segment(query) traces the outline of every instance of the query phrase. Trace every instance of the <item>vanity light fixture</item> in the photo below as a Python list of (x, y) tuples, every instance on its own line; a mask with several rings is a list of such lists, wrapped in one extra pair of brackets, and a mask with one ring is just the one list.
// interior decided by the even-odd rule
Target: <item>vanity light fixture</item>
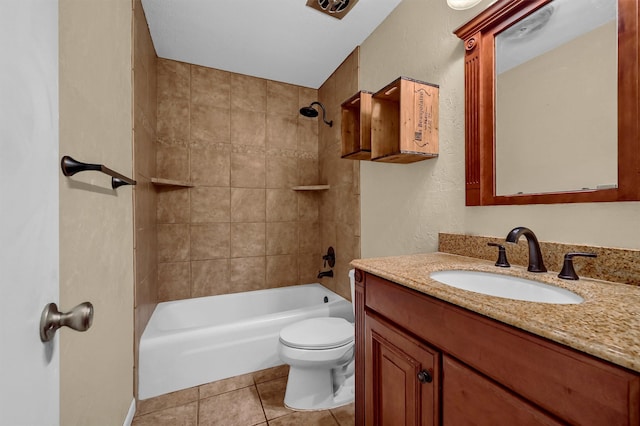
[(475, 6), (481, 2), (483, 0), (447, 0), (447, 3), (450, 8), (456, 10), (463, 10), (471, 8)]

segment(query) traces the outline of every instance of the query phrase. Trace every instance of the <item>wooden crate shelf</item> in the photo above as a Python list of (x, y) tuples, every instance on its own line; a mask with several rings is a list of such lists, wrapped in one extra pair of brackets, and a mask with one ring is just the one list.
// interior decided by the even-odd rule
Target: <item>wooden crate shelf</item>
[(439, 101), (439, 86), (403, 77), (402, 76), (373, 95), (371, 101), (371, 160), (380, 162), (409, 163), (433, 158), (438, 156)]
[(342, 145), (342, 158), (357, 160), (369, 160), (371, 157), (371, 104), (372, 92), (361, 91), (342, 103), (341, 107), (342, 113), (341, 127)]

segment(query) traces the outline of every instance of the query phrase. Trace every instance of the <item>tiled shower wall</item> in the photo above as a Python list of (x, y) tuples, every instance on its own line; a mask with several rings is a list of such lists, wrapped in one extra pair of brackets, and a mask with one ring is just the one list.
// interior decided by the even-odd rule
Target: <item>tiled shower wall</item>
[(276, 287), (317, 281), (322, 252), (319, 208), (322, 192), (292, 191), (293, 186), (318, 184), (320, 180), (318, 162), (318, 120), (301, 116), (297, 110), (318, 98), (316, 90), (159, 58), (158, 70), (157, 177), (190, 182), (194, 187), (158, 187), (157, 197), (158, 285), (158, 301), (163, 301)]
[(319, 209), (323, 250), (330, 246), (334, 247), (337, 259), (333, 278), (322, 278), (321, 283), (350, 300), (350, 287), (348, 278), (349, 262), (360, 257), (360, 212), (359, 179), (360, 161), (341, 159), (341, 103), (358, 92), (359, 48), (356, 48), (333, 73), (319, 89), (319, 99), (326, 106), (328, 118), (334, 121), (332, 128), (320, 122), (319, 141), (320, 181), (330, 184), (330, 190), (323, 193)]
[[(156, 175), (156, 120), (157, 98), (156, 94), (157, 84), (156, 79), (157, 57), (150, 36), (140, 0), (136, 0), (133, 4), (134, 23), (133, 28), (134, 45), (133, 64), (133, 84), (134, 150), (133, 173), (137, 184), (133, 187), (134, 209), (134, 269), (135, 277), (134, 316), (134, 362), (137, 369), (138, 363), (138, 348), (141, 336), (157, 303), (156, 191), (150, 180)], [(137, 374), (133, 375), (137, 384)]]

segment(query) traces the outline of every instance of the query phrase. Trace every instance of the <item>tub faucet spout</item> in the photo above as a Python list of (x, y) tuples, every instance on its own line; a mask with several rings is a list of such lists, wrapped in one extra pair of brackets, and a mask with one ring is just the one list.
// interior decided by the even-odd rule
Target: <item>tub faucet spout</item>
[(317, 277), (319, 279), (325, 277), (333, 277), (333, 270), (329, 270), (327, 271), (320, 271)]
[(533, 272), (546, 272), (547, 270), (544, 264), (538, 240), (533, 231), (525, 227), (516, 227), (509, 232), (505, 240), (510, 243), (517, 243), (521, 235), (525, 236), (528, 244), (529, 260), (528, 271)]

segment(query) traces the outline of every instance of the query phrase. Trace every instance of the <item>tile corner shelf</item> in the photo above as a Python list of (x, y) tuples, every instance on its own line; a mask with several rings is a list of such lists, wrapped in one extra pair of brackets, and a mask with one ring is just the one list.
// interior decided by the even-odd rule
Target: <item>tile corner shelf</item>
[(317, 191), (326, 190), (330, 189), (330, 185), (305, 185), (303, 186), (296, 186), (292, 187), (292, 190), (297, 191)]
[(160, 178), (151, 178), (152, 185), (153, 184), (159, 186), (164, 186), (185, 187), (191, 187), (195, 186), (191, 183), (184, 181)]

